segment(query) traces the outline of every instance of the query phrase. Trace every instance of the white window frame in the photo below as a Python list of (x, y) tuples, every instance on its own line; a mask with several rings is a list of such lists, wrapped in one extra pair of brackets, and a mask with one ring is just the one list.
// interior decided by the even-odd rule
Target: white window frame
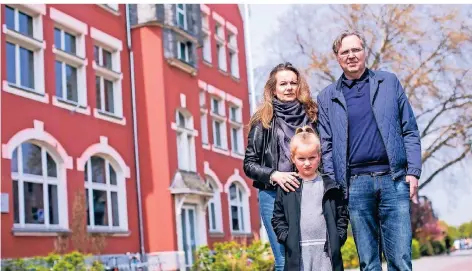
[[(209, 231), (211, 233), (221, 233), (223, 232), (223, 228), (221, 200), (221, 192), (219, 187), (216, 181), (212, 177), (207, 175), (206, 178), (206, 183), (211, 185), (211, 186), (213, 190), (213, 196), (208, 202), (207, 208)], [(214, 212), (215, 222), (214, 220), (215, 225), (213, 225), (212, 221), (211, 206), (213, 203), (215, 214)]]
[(202, 52), (202, 57), (204, 61), (210, 64), (212, 63), (212, 59), (211, 40), (211, 35), (209, 19), (209, 15), (205, 12), (201, 12), (202, 20), (202, 33), (203, 37)]
[[(121, 71), (121, 54), (123, 47), (122, 41), (108, 34), (93, 27), (91, 27), (90, 33), (91, 37), (94, 41), (94, 46), (97, 46), (111, 52), (112, 56), (112, 69), (109, 69), (100, 65), (102, 63), (96, 63), (95, 58), (92, 63), (95, 71), (95, 75), (101, 77), (100, 84), (101, 106), (95, 105), (94, 112), (94, 117), (122, 125), (126, 125), (126, 118), (124, 117), (123, 110), (122, 84), (123, 74)], [(105, 100), (104, 99), (104, 79), (113, 82), (113, 89), (114, 113), (106, 112), (104, 109)], [(99, 48), (99, 62), (102, 62), (102, 50)]]
[[(210, 114), (212, 118), (213, 142), (213, 150), (228, 155), (228, 147), (226, 119), (225, 108), (225, 104), (224, 100), (220, 98), (215, 96), (211, 96)], [(217, 132), (216, 123), (220, 123), (220, 137), (221, 145), (217, 145)], [(218, 101), (218, 107), (217, 109), (218, 113), (214, 113), (214, 101)]]
[[(106, 158), (96, 154), (91, 156), (90, 156), (86, 163), (87, 166), (84, 172), (87, 176), (88, 181), (84, 183), (84, 191), (88, 188), (88, 200), (89, 212), (88, 212), (90, 224), (86, 226), (89, 231), (108, 232), (115, 232), (119, 231), (121, 232), (128, 231), (127, 205), (126, 188), (125, 177), (117, 167)], [(94, 209), (93, 202), (93, 190), (97, 190), (106, 191), (107, 195), (107, 206), (108, 222), (108, 226), (95, 225), (93, 214)], [(106, 171), (105, 172), (106, 183), (104, 184), (92, 182), (92, 171), (91, 158), (95, 156), (104, 159)], [(119, 222), (119, 226), (113, 226), (111, 199), (111, 192), (116, 192), (117, 194)], [(110, 185), (110, 176), (109, 165), (111, 165), (115, 172), (117, 185)]]
[[(54, 42), (52, 46), (52, 50), (55, 55), (56, 60), (62, 62), (62, 97), (53, 96), (53, 105), (87, 115), (90, 115), (90, 108), (87, 104), (87, 77), (86, 68), (88, 62), (86, 58), (85, 36), (88, 34), (88, 26), (83, 22), (54, 8), (50, 8), (50, 17), (55, 23), (54, 29), (55, 27), (61, 31), (61, 48), (56, 48)], [(77, 71), (77, 88), (78, 102), (72, 101), (65, 99), (66, 83), (66, 64), (74, 67)], [(70, 54), (60, 49), (64, 48), (65, 32), (75, 36), (76, 42), (76, 54)]]
[(216, 48), (218, 67), (221, 70), (225, 72), (227, 71), (227, 67), (226, 48), (225, 36), (224, 26), (222, 25), (218, 22), (216, 22), (215, 27), (215, 38), (217, 47)]
[[(183, 61), (186, 63), (190, 63), (190, 51), (189, 44), (186, 42), (185, 42), (178, 40), (177, 43), (178, 48), (177, 52), (177, 56), (179, 60)], [(181, 48), (181, 45), (183, 45), (185, 49), (184, 56), (182, 56), (180, 48)]]
[[(58, 230), (63, 230), (68, 229), (68, 212), (66, 178), (66, 171), (63, 164), (58, 162), (59, 160), (54, 154), (50, 152), (43, 146), (34, 142), (26, 141), (16, 147), (17, 156), (17, 166), (18, 172), (11, 172), (12, 183), (15, 179), (18, 183), (18, 191), (19, 223), (14, 223), (14, 229), (25, 229), (34, 231), (39, 229)], [(24, 184), (25, 182), (43, 184), (43, 190), (44, 224), (27, 224), (25, 221), (25, 213)], [(23, 143), (29, 143), (37, 146), (41, 148), (42, 176), (23, 173), (23, 154), (21, 150)], [(58, 214), (58, 225), (53, 225), (49, 224), (49, 198), (47, 197), (48, 185), (52, 184), (57, 186)], [(47, 176), (47, 157), (46, 152), (53, 159), (56, 165), (57, 177), (51, 177)]]
[(119, 4), (109, 3), (107, 4), (103, 4), (106, 6), (111, 9), (115, 11), (119, 11)]
[[(177, 109), (175, 115), (176, 122), (172, 124), (172, 128), (177, 131), (176, 143), (177, 157), (178, 161), (177, 165), (180, 170), (196, 172), (196, 160), (195, 141), (195, 137), (198, 136), (198, 131), (194, 130), (193, 118), (191, 114), (182, 109)], [(182, 126), (179, 122), (179, 113), (184, 117), (185, 122)]]
[(230, 65), (230, 72), (233, 77), (238, 79), (240, 78), (239, 67), (239, 59), (237, 40), (237, 34), (232, 32), (228, 30), (228, 45)]
[[(178, 26), (181, 27), (183, 27), (184, 30), (187, 30), (187, 19), (186, 4), (182, 4), (184, 3), (181, 4), (183, 8), (179, 8), (179, 4), (176, 4), (176, 21)], [(181, 14), (183, 16), (184, 20), (184, 25), (182, 26), (179, 23), (179, 14)]]
[[(46, 13), (46, 8), (44, 4), (8, 4), (9, 7), (14, 8), (15, 24), (14, 30), (8, 29), (6, 24), (3, 25), (3, 31), (7, 42), (15, 44), (15, 56), (16, 76), (15, 83), (10, 83), (6, 78), (2, 82), (2, 87), (4, 91), (13, 94), (34, 100), (44, 103), (49, 103), (49, 95), (45, 92), (44, 73), (44, 51), (46, 47), (46, 43), (43, 39), (43, 17)], [(33, 52), (34, 62), (34, 87), (33, 89), (21, 86), (20, 79), (20, 53), (19, 55), (20, 46)], [(19, 11), (20, 11), (32, 17), (33, 31), (33, 37), (26, 36), (18, 32), (19, 26)], [(4, 5), (5, 9), (7, 5)]]
[[(248, 193), (240, 183), (236, 181), (229, 183), (227, 192), (228, 196), (229, 216), (230, 229), (232, 233), (241, 234), (247, 234), (251, 232), (250, 224), (249, 203), (249, 197)], [(242, 229), (238, 230), (233, 230), (231, 206), (238, 206), (238, 219), (240, 228), (243, 227)], [(233, 184), (236, 186), (236, 200), (231, 200), (230, 189)], [(241, 191), (242, 198), (239, 198), (239, 191)], [(244, 209), (242, 213), (240, 212), (241, 208)], [(243, 224), (240, 223), (243, 222)]]
[(202, 144), (204, 149), (209, 149), (209, 145), (208, 126), (208, 111), (206, 107), (207, 106), (206, 99), (206, 93), (204, 90), (200, 90), (199, 97), (200, 111), (201, 131), (202, 136), (201, 137)]

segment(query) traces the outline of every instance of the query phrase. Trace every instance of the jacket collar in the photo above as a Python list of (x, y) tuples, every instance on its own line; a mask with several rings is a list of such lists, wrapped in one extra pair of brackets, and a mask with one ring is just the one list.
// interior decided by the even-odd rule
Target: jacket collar
[[(324, 190), (324, 194), (326, 194), (329, 190), (334, 189), (341, 189), (339, 184), (337, 183), (328, 176), (328, 175), (320, 173), (323, 182)], [(294, 191), (297, 192), (298, 194), (302, 192), (301, 191), (302, 185), (301, 185)], [(302, 179), (299, 177), (297, 177), (301, 184), (303, 183), (303, 179)]]
[[(379, 73), (377, 73), (367, 68), (366, 68), (368, 72), (369, 76), (370, 88), (370, 98), (371, 104), (372, 104), (378, 89), (378, 84), (384, 80), (384, 77)], [(341, 75), (336, 82), (336, 86), (335, 91), (331, 91), (331, 99), (333, 100), (338, 99), (344, 107), (347, 108), (344, 96), (342, 92), (342, 81), (343, 75)]]

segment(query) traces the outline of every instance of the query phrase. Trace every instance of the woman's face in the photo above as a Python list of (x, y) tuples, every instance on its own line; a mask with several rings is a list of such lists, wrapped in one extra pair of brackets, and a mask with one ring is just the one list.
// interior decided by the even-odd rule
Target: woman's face
[(298, 91), (298, 80), (297, 75), (292, 71), (288, 70), (284, 70), (276, 73), (275, 77), (276, 81), (275, 95), (280, 101), (284, 102), (288, 102), (296, 100)]

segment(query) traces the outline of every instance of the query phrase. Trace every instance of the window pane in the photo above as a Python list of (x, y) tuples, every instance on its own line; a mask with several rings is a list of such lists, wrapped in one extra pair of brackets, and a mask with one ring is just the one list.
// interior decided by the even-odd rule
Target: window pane
[(24, 182), (24, 197), (25, 223), (32, 224), (44, 224), (44, 215), (43, 188), (43, 184), (33, 183)]
[(98, 46), (94, 46), (94, 59), (97, 64), (100, 64), (99, 57), (99, 50), (100, 50)]
[(7, 64), (7, 78), (8, 82), (16, 84), (16, 59), (15, 61), (16, 55), (16, 47), (14, 44), (7, 42), (6, 50)]
[(238, 144), (237, 130), (233, 128), (232, 129), (232, 136), (233, 150), (238, 151), (239, 151)]
[(185, 118), (181, 112), (178, 112), (178, 126), (183, 127), (187, 126), (185, 124)]
[[(90, 212), (91, 210), (89, 208), (89, 190), (87, 189), (85, 189), (86, 205), (86, 210), (87, 224), (88, 226), (92, 225), (90, 223)], [(86, 173), (86, 170), (85, 171)]]
[(59, 49), (63, 50), (61, 43), (61, 33), (62, 31), (60, 29), (56, 28), (54, 30), (54, 44), (57, 49)]
[(111, 113), (115, 113), (114, 108), (114, 99), (113, 86), (113, 82), (112, 82), (108, 80), (104, 80), (104, 84), (105, 90), (104, 95), (105, 93), (105, 111)]
[(96, 108), (102, 110), (101, 99), (101, 92), (100, 85), (101, 77), (96, 76)]
[(93, 156), (92, 158), (91, 156), (92, 172), (92, 182), (105, 184), (106, 183), (105, 166), (105, 161), (102, 157)]
[(241, 225), (240, 223), (241, 227), (242, 232), (243, 231), (245, 230), (244, 223), (244, 211), (243, 207), (239, 207), (240, 209)]
[(231, 210), (232, 226), (233, 231), (239, 231), (240, 229), (239, 224), (238, 207), (236, 206), (231, 206)]
[(242, 193), (241, 189), (237, 189), (239, 197), (238, 200), (238, 202), (242, 203), (243, 200)]
[(107, 200), (107, 195), (106, 191), (95, 190), (91, 190), (93, 191), (93, 197), (94, 217), (95, 225), (106, 226), (108, 225), (108, 212), (107, 207), (108, 209)]
[(212, 108), (214, 113), (218, 114), (219, 112), (219, 101), (215, 99), (212, 99)]
[(178, 25), (182, 27), (185, 27), (185, 17), (184, 13), (178, 13)]
[(15, 30), (14, 25), (15, 24), (14, 19), (14, 9), (8, 6), (5, 6), (5, 22), (8, 29)]
[(85, 165), (84, 170), (84, 181), (87, 182), (88, 182), (88, 163), (89, 165), (88, 161)]
[(11, 162), (11, 172), (18, 172), (18, 148), (16, 148), (13, 152)]
[(76, 37), (66, 32), (64, 34), (64, 51), (65, 51), (72, 54), (76, 54)]
[(63, 98), (62, 85), (62, 62), (56, 60), (55, 63), (55, 78), (56, 92), (56, 96), (62, 98)]
[(29, 143), (23, 143), (21, 146), (22, 151), (23, 167), (23, 173), (42, 176), (42, 164), (41, 149), (39, 146)]
[(107, 68), (111, 70), (112, 70), (112, 56), (111, 52), (108, 51), (104, 49), (102, 49), (102, 57), (103, 61), (102, 65)]
[(49, 223), (54, 225), (58, 225), (59, 223), (59, 219), (58, 200), (57, 185), (48, 185), (49, 208)]
[(185, 60), (183, 61), (187, 60), (185, 58), (186, 55), (185, 53), (186, 47), (185, 49), (185, 44), (181, 42), (179, 42), (179, 59), (181, 60)]
[(49, 177), (57, 177), (57, 168), (56, 163), (53, 158), (48, 154), (50, 153), (46, 153), (47, 161), (47, 172)]
[[(187, 235), (187, 221), (186, 217), (187, 209), (182, 209), (181, 214), (182, 227), (183, 239), (183, 243), (184, 251), (187, 251), (188, 246)], [(185, 264), (187, 265), (189, 264), (187, 255), (185, 255)]]
[(184, 6), (184, 4), (177, 4), (177, 6), (179, 10), (183, 10)]
[(221, 135), (220, 126), (221, 124), (219, 122), (215, 122), (215, 132), (216, 138), (215, 142), (216, 140), (216, 145), (221, 147), (222, 146), (221, 141)]
[(20, 47), (20, 80), (21, 86), (27, 87), (33, 89), (34, 89), (34, 56), (33, 52), (29, 50), (22, 47)]
[(111, 164), (109, 164), (109, 169), (110, 173), (109, 171), (110, 179), (110, 184), (115, 185), (117, 184), (116, 177), (116, 173)]
[(14, 207), (13, 205), (14, 217), (14, 223), (20, 223), (19, 216), (19, 200), (18, 185), (18, 181), (14, 180), (13, 181), (13, 199)]
[(211, 221), (210, 225), (211, 229), (216, 230), (216, 217), (215, 208), (215, 204), (212, 202), (210, 205), (210, 209)]
[(119, 226), (119, 220), (118, 197), (116, 192), (111, 192), (112, 213), (113, 221), (113, 226)]
[(77, 80), (77, 70), (76, 68), (69, 65), (66, 65), (66, 82), (67, 96), (67, 100), (71, 101), (78, 102)]
[(25, 35), (32, 37), (33, 35), (33, 22), (32, 17), (24, 13), (20, 12), (19, 13), (19, 32)]
[(230, 189), (230, 199), (231, 201), (235, 200), (237, 196), (236, 190), (236, 186), (233, 182), (233, 184), (231, 184), (229, 191)]

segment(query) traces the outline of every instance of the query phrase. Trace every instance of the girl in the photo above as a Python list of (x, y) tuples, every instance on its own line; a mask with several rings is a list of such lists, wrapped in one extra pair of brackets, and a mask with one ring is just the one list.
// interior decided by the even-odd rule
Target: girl
[(341, 188), (327, 176), (320, 176), (318, 169), (320, 162), (320, 140), (311, 127), (305, 126), (297, 129), (294, 136), (290, 142), (291, 159), (297, 169), (300, 186), (293, 192), (287, 192), (280, 188), (278, 189), (274, 207), (273, 217), (271, 221), (278, 240), (285, 248), (285, 263), (284, 270), (289, 271), (299, 270), (336, 271), (343, 270), (343, 264), (340, 250), (347, 237), (348, 215), (347, 208)]

